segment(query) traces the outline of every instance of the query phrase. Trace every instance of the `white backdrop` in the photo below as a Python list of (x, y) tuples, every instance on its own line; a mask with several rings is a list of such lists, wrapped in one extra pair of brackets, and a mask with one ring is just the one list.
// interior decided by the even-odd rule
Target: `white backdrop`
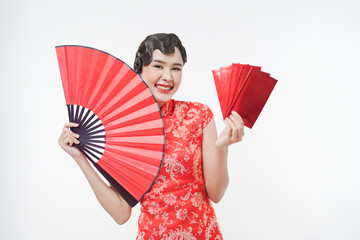
[(67, 116), (54, 45), (75, 44), (91, 46), (113, 54), (132, 66), (137, 45), (149, 34), (160, 32), (174, 32), (181, 38), (188, 52), (188, 62), (185, 66), (182, 85), (174, 99), (201, 101), (212, 108), (219, 131), (224, 127), (211, 73), (212, 69), (235, 62), (259, 65), (279, 81), (253, 129), (247, 129), (244, 141), (231, 147), (229, 159), (230, 185), (224, 198), (215, 208), (225, 239), (261, 240), (266, 239), (328, 239), (360, 239), (360, 173), (360, 116), (358, 104), (360, 100), (360, 87), (358, 71), (360, 62), (360, 4), (359, 0), (245, 1), (155, 1), (67, 1), (26, 1), (0, 0), (0, 105), (1, 109), (0, 212), (0, 239), (135, 239), (139, 206), (135, 207), (128, 223), (119, 227), (100, 206), (76, 163), (58, 147), (57, 140)]

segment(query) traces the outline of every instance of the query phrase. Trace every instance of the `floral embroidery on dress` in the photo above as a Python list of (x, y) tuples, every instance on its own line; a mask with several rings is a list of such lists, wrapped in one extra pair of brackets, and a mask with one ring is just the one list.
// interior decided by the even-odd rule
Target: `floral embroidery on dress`
[(182, 175), (181, 176), (186, 172), (186, 168), (179, 162), (177, 160), (177, 154), (173, 154), (170, 158), (170, 156), (165, 154), (165, 156), (163, 160), (163, 167), (167, 168), (166, 169), (166, 172), (169, 173), (171, 179), (177, 182), (176, 178), (175, 177), (178, 173)]
[(139, 227), (137, 240), (149, 239), (174, 240), (217, 239), (222, 239), (222, 237), (213, 207), (206, 193), (204, 178), (202, 174), (202, 132), (213, 117), (211, 110), (205, 105), (198, 103), (171, 100), (162, 106), (161, 110), (163, 118), (165, 131), (165, 150), (163, 162), (158, 175), (150, 191), (146, 193), (141, 201), (141, 211), (138, 223)]
[(168, 194), (163, 198), (165, 203), (169, 205), (172, 205), (176, 202), (177, 196), (176, 197), (173, 193), (169, 193), (171, 194)]
[(175, 231), (171, 230), (169, 231), (169, 235), (165, 234), (162, 239), (163, 240), (198, 240), (191, 234), (192, 228), (190, 227), (186, 229), (183, 229), (183, 228), (181, 225), (178, 229), (177, 227)]

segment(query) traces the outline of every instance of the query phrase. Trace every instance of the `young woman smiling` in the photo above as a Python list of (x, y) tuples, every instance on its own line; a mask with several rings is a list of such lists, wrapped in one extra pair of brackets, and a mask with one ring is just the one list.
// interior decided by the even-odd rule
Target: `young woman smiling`
[[(227, 165), (228, 145), (241, 141), (244, 134), (244, 124), (240, 116), (235, 112), (225, 120), (226, 127), (218, 137), (212, 111), (205, 105), (197, 102), (177, 101), (171, 98), (179, 89), (182, 78), (182, 72), (187, 59), (186, 52), (179, 38), (174, 34), (167, 34), (161, 33), (148, 36), (140, 45), (135, 58), (134, 69), (143, 79), (151, 90), (160, 107), (164, 122), (165, 136), (165, 149), (163, 162), (158, 175), (151, 189), (144, 196), (141, 201), (141, 213), (139, 218), (137, 239), (223, 239), (211, 202), (219, 202), (225, 193), (229, 180)], [(118, 224), (124, 224), (129, 218), (131, 214), (131, 208), (123, 198), (110, 186), (103, 182), (93, 169), (83, 154), (72, 145), (78, 142), (78, 135), (71, 132), (70, 127), (76, 127), (75, 123), (66, 123), (59, 139), (60, 146), (73, 157), (84, 173), (98, 200), (103, 207), (113, 218)]]

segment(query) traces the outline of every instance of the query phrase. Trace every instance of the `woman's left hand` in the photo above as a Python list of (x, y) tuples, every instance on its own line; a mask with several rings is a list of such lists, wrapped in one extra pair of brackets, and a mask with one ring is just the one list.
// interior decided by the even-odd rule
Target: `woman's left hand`
[(225, 148), (234, 143), (239, 142), (241, 141), (245, 133), (244, 132), (244, 123), (241, 117), (237, 112), (233, 111), (232, 111), (231, 115), (224, 120), (226, 127), (221, 133), (218, 138), (216, 142), (216, 146), (220, 148)]

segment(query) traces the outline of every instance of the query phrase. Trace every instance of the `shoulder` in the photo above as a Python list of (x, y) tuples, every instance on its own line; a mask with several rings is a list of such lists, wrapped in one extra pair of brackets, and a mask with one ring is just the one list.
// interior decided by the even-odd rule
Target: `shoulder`
[(191, 118), (194, 120), (198, 120), (198, 123), (203, 126), (201, 127), (203, 128), (209, 123), (213, 116), (213, 114), (211, 110), (208, 106), (204, 104), (199, 102), (187, 101), (182, 101), (174, 100), (175, 111), (181, 114), (186, 118)]
[(192, 108), (202, 110), (210, 110), (210, 108), (206, 105), (202, 103), (198, 102), (190, 101), (186, 101), (174, 100), (174, 103), (176, 107), (184, 108), (188, 108), (190, 109)]

